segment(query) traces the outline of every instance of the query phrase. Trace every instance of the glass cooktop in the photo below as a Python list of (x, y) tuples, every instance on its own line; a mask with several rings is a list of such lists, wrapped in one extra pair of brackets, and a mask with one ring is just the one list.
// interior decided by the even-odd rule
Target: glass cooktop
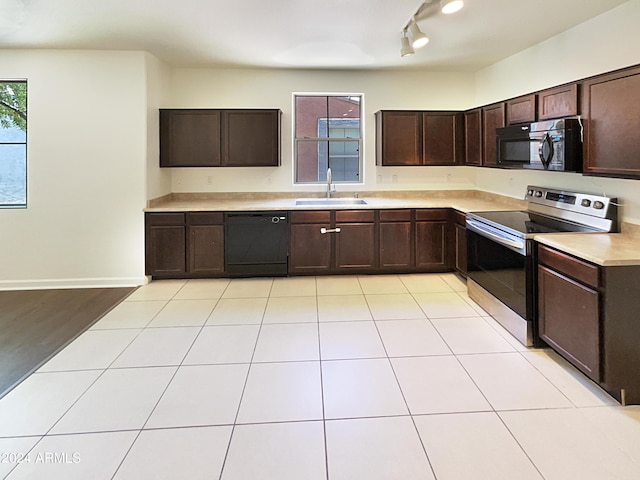
[(560, 219), (526, 211), (487, 211), (483, 212), (474, 212), (468, 216), (477, 218), (497, 228), (508, 231), (519, 236), (525, 237), (539, 233), (583, 232), (590, 232), (599, 231), (584, 225), (575, 223)]

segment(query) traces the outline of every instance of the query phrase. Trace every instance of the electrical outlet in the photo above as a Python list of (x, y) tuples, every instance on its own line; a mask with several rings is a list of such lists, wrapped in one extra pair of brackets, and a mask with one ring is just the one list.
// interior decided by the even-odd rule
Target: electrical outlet
[(398, 176), (394, 174), (393, 176), (392, 174), (392, 183), (397, 183), (398, 181)]
[(210, 175), (206, 177), (206, 181), (207, 185), (212, 185), (213, 183), (213, 177), (214, 176)]

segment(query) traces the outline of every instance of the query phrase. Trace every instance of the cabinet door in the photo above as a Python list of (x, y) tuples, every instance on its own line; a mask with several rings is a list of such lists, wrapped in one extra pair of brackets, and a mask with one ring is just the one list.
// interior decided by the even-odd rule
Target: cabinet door
[(538, 120), (544, 120), (578, 115), (579, 111), (578, 96), (578, 85), (575, 83), (565, 85), (543, 90), (538, 93)]
[(496, 129), (505, 126), (505, 107), (503, 102), (489, 106), (483, 108), (483, 123), (482, 127), (483, 137), (483, 165), (489, 166), (493, 166), (497, 164), (496, 140)]
[(412, 243), (412, 226), (411, 221), (395, 222), (383, 222), (381, 218), (379, 226), (379, 265), (381, 269), (390, 270), (407, 270), (412, 269), (414, 265)]
[(422, 112), (410, 111), (382, 111), (376, 113), (376, 164), (386, 166), (422, 165)]
[(448, 257), (449, 246), (447, 244), (450, 236), (446, 234), (449, 230), (450, 220), (449, 210), (445, 209), (427, 209), (425, 210), (416, 210), (415, 215), (415, 237), (414, 241), (415, 249), (415, 266), (418, 270), (429, 271), (444, 271), (450, 269), (451, 262)]
[(335, 234), (335, 245), (336, 271), (373, 269), (375, 266), (376, 253), (375, 242), (375, 223), (336, 223), (336, 228), (340, 228), (340, 232)]
[(539, 264), (538, 271), (539, 336), (555, 350), (562, 355), (596, 382), (600, 381), (600, 340), (599, 317), (599, 296), (598, 292), (559, 273)]
[(332, 238), (333, 234), (321, 234), (321, 228), (330, 228), (330, 223), (324, 224), (291, 224), (290, 232), (289, 272), (293, 274), (327, 274), (331, 267)]
[(506, 121), (508, 125), (529, 122), (534, 122), (536, 118), (536, 104), (537, 98), (535, 94), (531, 94), (508, 100), (506, 103)]
[(585, 119), (583, 145), (585, 173), (633, 178), (640, 177), (640, 158), (637, 154), (640, 150), (640, 91), (640, 68), (636, 67), (586, 80), (583, 84), (583, 95), (582, 112)]
[(222, 125), (223, 138), (222, 153), (222, 165), (239, 167), (254, 166), (280, 166), (280, 110), (225, 110)]
[(455, 248), (454, 246), (455, 256), (455, 269), (461, 274), (466, 277), (467, 273), (467, 254), (466, 231), (466, 216), (464, 213), (457, 211), (453, 211), (454, 234)]
[(223, 274), (225, 270), (224, 260), (225, 256), (224, 247), (224, 218), (222, 212), (187, 212), (186, 216), (187, 234), (187, 264), (188, 272), (197, 276), (217, 276)]
[(465, 160), (467, 165), (482, 165), (482, 113), (481, 109), (475, 109), (464, 113), (465, 123)]
[(186, 270), (185, 237), (185, 222), (183, 213), (146, 213), (145, 218), (145, 268), (146, 274), (156, 277), (168, 277), (183, 276)]
[(224, 225), (196, 225), (189, 226), (187, 231), (189, 240), (188, 247), (188, 264), (190, 273), (205, 275), (220, 275), (224, 273)]
[(422, 119), (423, 129), (423, 165), (457, 165), (462, 163), (461, 157), (463, 152), (463, 114), (459, 112), (425, 112)]
[(221, 161), (220, 131), (220, 112), (215, 110), (160, 110), (160, 167), (204, 167), (219, 166)]

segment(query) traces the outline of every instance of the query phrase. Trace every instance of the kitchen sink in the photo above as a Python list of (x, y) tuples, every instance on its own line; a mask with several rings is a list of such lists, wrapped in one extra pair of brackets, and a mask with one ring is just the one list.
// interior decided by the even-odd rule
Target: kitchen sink
[(308, 199), (295, 199), (295, 206), (339, 206), (343, 205), (347, 206), (352, 205), (366, 205), (367, 203), (364, 199), (354, 198), (312, 198)]

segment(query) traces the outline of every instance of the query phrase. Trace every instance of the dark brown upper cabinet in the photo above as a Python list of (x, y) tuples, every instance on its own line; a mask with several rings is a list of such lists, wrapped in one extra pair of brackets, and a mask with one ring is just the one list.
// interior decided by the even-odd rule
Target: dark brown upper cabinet
[(223, 112), (222, 133), (222, 152), (223, 166), (280, 166), (280, 110), (227, 110)]
[(577, 83), (573, 83), (543, 90), (538, 93), (537, 116), (538, 120), (545, 120), (578, 115), (579, 113), (579, 103), (578, 98), (579, 88)]
[(535, 94), (529, 94), (506, 101), (506, 123), (509, 125), (521, 123), (534, 122), (536, 119), (536, 104), (537, 98)]
[(582, 114), (584, 118), (583, 161), (583, 170), (585, 174), (622, 177), (623, 178), (640, 178), (640, 134), (640, 67), (634, 67), (584, 80), (582, 87)]
[(463, 116), (462, 112), (418, 111), (378, 111), (376, 115), (376, 164), (384, 166), (456, 165), (463, 164), (464, 144), (464, 129)]
[(496, 140), (496, 129), (505, 126), (505, 102), (500, 102), (495, 104), (489, 105), (482, 108), (482, 124), (483, 146), (483, 165), (490, 166), (495, 166), (497, 163)]
[(386, 166), (422, 165), (422, 121), (421, 113), (416, 111), (380, 111), (376, 114), (376, 164)]
[(249, 109), (223, 110), (211, 109), (160, 109), (160, 167), (215, 167), (280, 166), (280, 110), (268, 109), (263, 110)]
[(468, 165), (472, 165), (477, 166), (482, 165), (482, 110), (479, 108), (464, 112), (465, 128), (465, 163)]
[(458, 165), (464, 163), (463, 155), (464, 153), (464, 118), (462, 112), (422, 112), (423, 140), (423, 165)]
[(160, 167), (212, 167), (221, 165), (221, 146), (220, 142), (221, 120), (221, 112), (209, 110), (191, 110), (178, 109), (174, 110), (160, 110)]

